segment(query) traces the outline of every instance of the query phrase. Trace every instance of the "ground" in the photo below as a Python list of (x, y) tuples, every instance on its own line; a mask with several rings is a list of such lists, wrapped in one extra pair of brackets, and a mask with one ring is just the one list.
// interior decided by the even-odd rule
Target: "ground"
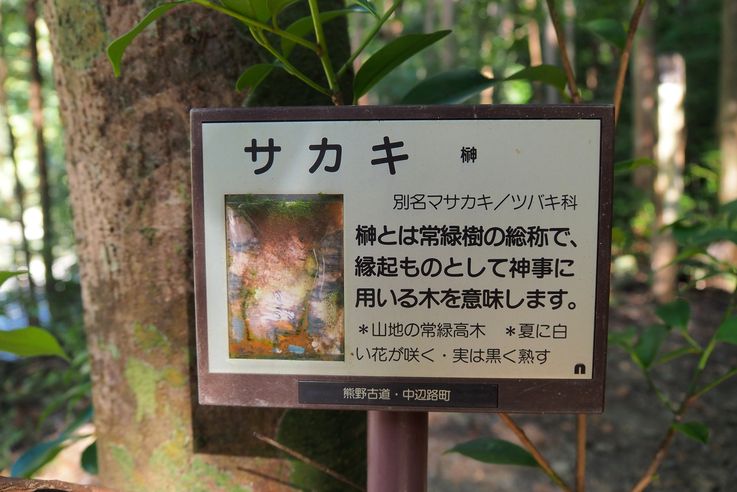
[[(634, 485), (648, 464), (668, 425), (668, 414), (650, 392), (638, 368), (620, 348), (610, 346), (607, 373), (606, 408), (604, 414), (589, 417), (587, 490), (599, 492), (627, 491)], [(649, 490), (676, 492), (711, 492), (736, 490), (737, 485), (737, 377), (707, 394), (686, 415), (686, 420), (700, 420), (711, 428), (711, 439), (706, 446), (678, 434), (658, 476)], [(483, 436), (492, 436), (517, 442), (514, 436), (494, 414), (466, 414), (434, 413), (430, 415), (429, 470), (429, 491), (519, 491), (542, 492), (558, 490), (543, 473), (535, 469), (483, 464), (455, 454), (443, 454), (457, 443)], [(549, 460), (556, 471), (569, 483), (573, 483), (575, 434), (575, 418), (571, 416), (547, 415), (519, 415), (514, 417)], [(645, 326), (656, 320), (649, 297), (641, 287), (617, 293), (610, 312), (610, 332), (623, 330), (630, 326)], [(692, 308), (690, 331), (700, 341), (705, 340), (717, 325), (728, 301), (728, 295), (722, 291), (711, 289), (687, 294)], [(687, 384), (693, 359), (662, 366), (655, 377), (675, 396)], [(737, 366), (737, 346), (724, 346), (715, 352), (709, 375), (720, 374)]]

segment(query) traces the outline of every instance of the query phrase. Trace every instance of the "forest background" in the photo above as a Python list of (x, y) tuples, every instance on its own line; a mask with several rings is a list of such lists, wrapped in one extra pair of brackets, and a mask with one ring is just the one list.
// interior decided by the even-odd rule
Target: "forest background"
[[(659, 447), (659, 437), (670, 428), (671, 406), (688, 391), (677, 382), (691, 376), (707, 352), (715, 354), (709, 381), (724, 383), (697, 405), (664, 465), (670, 475), (658, 476), (652, 486), (664, 490), (726, 490), (735, 477), (733, 418), (737, 405), (732, 377), (737, 363), (730, 322), (734, 305), (737, 175), (737, 4), (734, 0), (662, 0), (645, 3), (625, 82), (616, 135), (609, 391), (610, 415), (590, 421), (590, 481), (599, 485), (594, 490), (618, 490), (617, 481), (635, 482)], [(34, 1), (2, 0), (0, 12), (0, 271), (30, 271), (5, 282), (0, 293), (0, 331), (35, 325), (49, 330), (59, 341), (65, 357), (21, 358), (0, 353), (0, 476), (15, 470), (31, 473), (72, 443), (82, 451), (86, 469), (94, 472), (97, 464), (91, 416), (90, 351), (107, 353), (112, 360), (125, 359), (117, 344), (84, 331), (77, 246), (90, 238), (75, 237), (67, 171), (75, 175), (74, 153), (64, 145), (85, 137), (66, 134), (59, 115), (60, 99), (69, 98), (69, 88), (54, 85), (54, 71), (67, 65), (81, 71), (110, 71), (106, 84), (115, 84), (103, 48), (137, 21), (156, 3), (144, 2), (129, 10), (108, 33), (97, 26), (97, 8), (67, 1), (48, 2), (45, 9)], [(504, 79), (527, 67), (545, 64), (562, 66), (555, 30), (544, 1), (404, 1), (357, 63), (404, 34), (452, 29), (454, 33), (401, 65), (358, 101), (362, 104), (399, 103), (415, 84), (450, 70), (469, 69), (495, 79)], [(626, 34), (633, 9), (631, 2), (564, 1), (556, 3), (581, 101), (611, 103), (615, 97), (621, 53), (626, 50)], [(478, 463), (458, 454), (441, 454), (462, 441), (491, 434), (515, 440), (497, 417), (438, 414), (431, 418), (431, 490), (473, 490), (479, 486), (555, 490), (545, 474)], [(181, 386), (188, 375), (167, 369), (175, 363), (131, 358), (120, 363), (122, 381), (111, 379), (105, 383), (131, 386), (117, 397), (130, 411), (132, 421), (146, 423), (169, 395), (167, 386)], [(521, 426), (549, 456), (558, 474), (573, 477), (574, 420), (548, 416), (520, 418)], [(568, 103), (568, 92), (522, 78), (493, 85), (463, 102), (487, 104)], [(167, 234), (146, 222), (147, 214), (131, 212), (139, 222), (126, 229), (139, 237), (121, 265), (107, 248), (109, 274), (132, 278), (147, 265), (134, 257)], [(180, 342), (144, 313), (136, 318), (114, 321), (146, 351), (172, 351)], [(254, 480), (234, 459), (226, 464), (187, 456), (187, 467), (223, 487)], [(101, 459), (110, 483), (123, 488), (132, 486), (117, 475), (140, 468), (140, 457), (114, 438)], [(168, 23), (160, 22), (150, 30), (179, 42), (204, 14), (183, 6)], [(232, 66), (222, 78), (220, 105), (240, 105), (247, 95), (232, 88), (243, 66)], [(144, 152), (157, 155), (142, 123), (135, 137), (112, 133), (142, 161)], [(171, 48), (149, 53), (140, 39), (136, 62), (156, 67), (157, 55), (180, 62), (187, 58)], [(347, 34), (355, 47), (371, 27), (370, 14), (352, 13)], [(269, 471), (282, 477), (276, 452), (263, 443), (247, 451), (271, 461)], [(88, 36), (76, 53), (67, 46), (52, 48), (47, 21), (62, 33), (56, 44), (77, 42), (75, 36)], [(131, 67), (132, 77), (153, 84), (185, 84), (182, 80), (159, 80), (155, 73)], [(605, 471), (607, 457), (617, 455), (625, 471), (614, 477)], [(143, 162), (131, 171), (138, 179), (156, 171), (157, 162)], [(151, 468), (171, 467), (181, 457), (164, 454)], [(229, 41), (250, 47), (242, 33), (235, 32)], [(223, 436), (205, 433), (203, 449)], [(613, 436), (628, 427), (632, 432), (623, 442)], [(228, 18), (208, 19), (209, 26), (229, 24)], [(392, 8), (389, 2), (375, 2), (380, 13)], [(134, 106), (133, 94), (116, 109)], [(246, 54), (229, 63), (248, 63)], [(646, 441), (634, 442), (635, 435), (644, 434)], [(73, 482), (91, 478), (72, 474)]]

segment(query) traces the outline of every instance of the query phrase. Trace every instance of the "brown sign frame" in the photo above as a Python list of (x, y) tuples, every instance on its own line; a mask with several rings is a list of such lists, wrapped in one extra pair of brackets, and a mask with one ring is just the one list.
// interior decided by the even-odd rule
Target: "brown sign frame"
[[(612, 105), (500, 105), (490, 106), (318, 107), (227, 109), (192, 109), (191, 114), (192, 203), (193, 220), (197, 379), (199, 402), (204, 405), (328, 409), (438, 411), (469, 411), (543, 413), (594, 413), (603, 411), (606, 363), (613, 178), (612, 169), (614, 114)], [(591, 119), (600, 120), (599, 211), (596, 284), (593, 371), (592, 379), (500, 379), (377, 377), (242, 374), (214, 373), (209, 370), (207, 315), (205, 278), (206, 268), (205, 259), (202, 124), (212, 122), (339, 121), (372, 120), (454, 120), (458, 119), (518, 120), (523, 119), (550, 120)], [(300, 400), (300, 390), (314, 383), (317, 387), (331, 381), (336, 388), (342, 385), (396, 383), (411, 388), (441, 383), (447, 385), (486, 385), (495, 397), (496, 405), (451, 404), (443, 406), (418, 404), (414, 406), (347, 404), (307, 397)]]

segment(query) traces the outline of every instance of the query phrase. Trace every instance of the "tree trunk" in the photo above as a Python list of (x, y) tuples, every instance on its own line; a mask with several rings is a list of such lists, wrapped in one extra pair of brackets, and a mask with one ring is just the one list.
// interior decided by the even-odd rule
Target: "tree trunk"
[(36, 22), (38, 18), (36, 0), (27, 0), (26, 11), (26, 26), (29, 39), (28, 43), (30, 56), (30, 79), (29, 106), (31, 113), (35, 139), (36, 154), (39, 179), (39, 193), (41, 205), (43, 234), (42, 239), (42, 254), (45, 270), (45, 288), (46, 298), (50, 306), (55, 306), (54, 299), (56, 288), (56, 283), (53, 273), (53, 266), (54, 260), (52, 246), (54, 242), (51, 212), (51, 197), (49, 181), (48, 156), (44, 134), (43, 97), (42, 93), (43, 85), (43, 79), (40, 71), (38, 47), (38, 35), (36, 27)]
[[(239, 106), (242, 100), (232, 87), (245, 66), (260, 61), (251, 42), (238, 33), (228, 18), (193, 6), (180, 7), (155, 23), (130, 45), (124, 58), (122, 77), (117, 81), (104, 54), (105, 46), (143, 17), (152, 3), (145, 0), (118, 0), (102, 3), (73, 0), (46, 0), (47, 15), (55, 61), (55, 73), (66, 139), (69, 182), (80, 268), (88, 343), (92, 362), (93, 398), (101, 478), (105, 485), (117, 490), (282, 490), (294, 466), (252, 437), (254, 431), (274, 436), (283, 411), (199, 406), (194, 392), (192, 355), (194, 315), (192, 297), (189, 137), (189, 108)], [(278, 95), (294, 104), (304, 104), (309, 90), (298, 84)], [(240, 458), (197, 453), (201, 452), (239, 454)], [(344, 23), (341, 34), (348, 45)]]
[[(14, 182), (14, 195), (18, 208), (18, 221), (21, 231), (21, 247), (23, 254), (23, 260), (29, 273), (27, 274), (29, 300), (26, 307), (29, 324), (38, 325), (38, 306), (35, 282), (30, 272), (32, 254), (26, 232), (24, 215), (25, 211), (25, 190), (18, 171), (18, 162), (16, 156), (16, 141), (13, 127), (10, 121), (7, 96), (5, 88), (8, 74), (8, 69), (5, 52), (5, 41), (0, 31), (0, 121), (5, 127), (7, 143), (7, 156), (12, 166)], [(0, 11), (0, 26), (2, 26), (2, 15)]]
[[(641, 158), (654, 159), (657, 133), (657, 115), (656, 111), (657, 91), (657, 62), (655, 52), (654, 24), (651, 5), (647, 5), (640, 18), (633, 56), (632, 76), (633, 88), (633, 158)], [(634, 170), (633, 184), (649, 196), (652, 195), (654, 172), (654, 166), (642, 166)]]
[[(719, 115), (721, 168), (719, 195), (719, 201), (723, 204), (737, 199), (737, 0), (723, 0), (722, 22), (721, 26), (720, 95), (719, 105), (720, 111)], [(737, 264), (737, 246), (730, 243), (724, 247), (725, 251), (722, 259)]]
[(670, 231), (661, 232), (662, 227), (671, 224), (678, 218), (680, 198), (683, 192), (683, 174), (685, 163), (685, 125), (684, 100), (686, 89), (686, 74), (685, 61), (680, 54), (658, 56), (658, 65), (660, 76), (658, 91), (658, 120), (657, 173), (654, 186), (654, 196), (656, 219), (651, 264), (653, 275), (652, 291), (657, 301), (663, 303), (675, 299), (677, 283), (677, 266), (671, 263), (677, 256), (677, 246)]

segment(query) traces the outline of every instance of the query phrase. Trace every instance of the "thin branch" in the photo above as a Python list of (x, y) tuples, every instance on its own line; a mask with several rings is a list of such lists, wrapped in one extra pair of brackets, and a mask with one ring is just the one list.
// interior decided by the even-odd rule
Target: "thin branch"
[(629, 59), (640, 18), (646, 4), (648, 0), (639, 0), (630, 20), (625, 46), (620, 56), (617, 79), (615, 87), (614, 98), (615, 121), (616, 126), (620, 112), (621, 101), (624, 89), (625, 79), (629, 64)]
[(347, 478), (322, 464), (317, 462), (298, 452), (272, 439), (257, 432), (252, 433), (258, 439), (268, 444), (302, 462), (357, 490), (365, 492), (364, 488), (354, 483)]
[(272, 26), (251, 18), (242, 15), (220, 5), (215, 4), (207, 0), (191, 0), (195, 3), (202, 6), (222, 13), (238, 20), (242, 22), (251, 28), (263, 30), (274, 34), (289, 40), (306, 48), (316, 53), (319, 51), (318, 45), (293, 34), (288, 31), (280, 29), (276, 26)]
[(552, 468), (536, 447), (531, 441), (521, 427), (505, 413), (499, 413), (498, 416), (510, 429), (517, 437), (523, 445), (530, 453), (546, 475), (564, 491), (571, 492), (571, 488), (563, 480)]
[(697, 398), (696, 396), (690, 396), (684, 400), (677, 412), (674, 416), (668, 430), (659, 445), (650, 463), (638, 482), (631, 490), (631, 492), (643, 492), (652, 481), (658, 469), (664, 460), (670, 446), (675, 436), (676, 430), (673, 424), (679, 423), (683, 418), (688, 408)]
[(337, 76), (340, 77), (350, 68), (357, 57), (361, 54), (374, 38), (384, 24), (393, 13), (401, 4), (404, 0), (398, 0), (393, 2), (391, 6), (384, 14), (378, 22), (376, 23), (365, 37), (359, 46), (350, 56), (337, 72)]
[(580, 103), (580, 95), (575, 80), (575, 76), (566, 48), (567, 44), (564, 30), (558, 16), (555, 4), (555, 0), (546, 0), (552, 23), (554, 27), (563, 66), (567, 79), (567, 83), (572, 101), (575, 103)]
[(272, 46), (267, 37), (258, 31), (252, 28), (250, 31), (255, 40), (274, 56), (282, 65), (285, 70), (313, 89), (329, 97), (332, 97), (330, 91), (319, 85), (298, 69), (285, 57), (277, 50)]
[(576, 456), (576, 479), (575, 488), (576, 492), (585, 492), (586, 460), (586, 449), (587, 427), (587, 414), (577, 414), (577, 433)]
[(733, 377), (737, 374), (737, 368), (734, 368), (729, 371), (715, 380), (696, 390), (695, 395), (697, 397), (699, 397), (710, 391), (719, 385), (725, 382)]
[(272, 476), (257, 470), (252, 469), (238, 466), (236, 469), (265, 479), (291, 488), (297, 490), (303, 491), (307, 490), (297, 484), (283, 480), (277, 477)]

